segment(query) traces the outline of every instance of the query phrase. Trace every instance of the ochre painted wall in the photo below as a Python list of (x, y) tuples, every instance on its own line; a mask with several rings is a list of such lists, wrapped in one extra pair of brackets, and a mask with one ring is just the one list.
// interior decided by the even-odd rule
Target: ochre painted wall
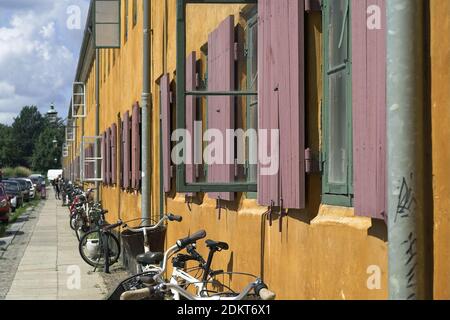
[[(218, 253), (213, 266), (217, 269), (246, 272), (261, 276), (281, 299), (387, 299), (387, 260), (386, 227), (384, 222), (374, 222), (370, 219), (354, 217), (353, 210), (344, 208), (320, 207), (320, 176), (312, 175), (307, 177), (308, 205), (306, 210), (291, 211), (288, 217), (283, 219), (280, 232), (280, 220), (275, 216), (271, 227), (265, 214), (267, 208), (258, 206), (256, 200), (246, 199), (244, 195), (239, 195), (236, 201), (228, 204), (219, 212), (216, 208), (216, 202), (205, 195), (198, 196), (192, 204), (186, 204), (184, 195), (171, 195), (165, 198), (165, 211), (183, 216), (183, 223), (171, 223), (168, 229), (167, 244), (173, 244), (176, 240), (200, 229), (206, 229), (209, 239), (229, 242), (230, 251)], [(307, 22), (308, 86), (307, 90), (308, 144), (317, 154), (320, 144), (320, 103), (322, 86), (320, 73), (321, 49), (321, 14), (308, 14)], [(165, 1), (153, 2), (152, 15), (153, 43), (153, 81), (157, 80), (164, 73), (169, 73), (172, 81), (175, 77), (175, 51), (176, 45), (175, 0), (168, 0), (166, 17)], [(207, 42), (208, 35), (228, 14), (236, 14), (236, 24), (239, 20), (238, 14), (242, 6), (203, 6), (187, 10), (187, 54), (193, 50), (200, 54), (200, 47)], [(381, 272), (381, 289), (369, 290), (367, 286), (369, 275), (367, 271), (370, 266), (378, 266)], [(158, 212), (159, 178), (154, 176), (152, 182), (153, 209)], [(250, 279), (246, 277), (234, 276), (232, 284), (235, 289), (244, 286)], [(159, 108), (159, 100), (157, 96), (158, 83), (154, 82), (153, 108)], [(159, 155), (154, 155), (153, 172), (159, 172)], [(153, 133), (159, 135), (158, 119), (153, 120)], [(152, 141), (152, 150), (159, 150), (159, 141)], [(206, 255), (205, 243), (199, 242), (200, 251)], [(168, 20), (168, 32), (164, 31), (164, 19)]]
[[(166, 243), (171, 246), (176, 240), (200, 229), (205, 229), (210, 239), (227, 241), (231, 250), (217, 254), (213, 267), (217, 269), (247, 272), (263, 277), (280, 299), (387, 299), (387, 232), (385, 222), (355, 216), (352, 208), (321, 206), (320, 190), (321, 186), (320, 175), (307, 175), (307, 208), (303, 210), (291, 210), (281, 221), (277, 215), (269, 222), (265, 207), (258, 206), (256, 201), (239, 194), (235, 202), (226, 204), (226, 209), (216, 210), (216, 201), (200, 194), (192, 204), (186, 204), (184, 195), (170, 195), (164, 199), (164, 211), (184, 216), (182, 223), (170, 223)], [(435, 298), (449, 298), (449, 211), (450, 180), (447, 165), (450, 158), (448, 143), (450, 139), (449, 77), (448, 73), (450, 40), (431, 36), (432, 64), (434, 211)], [(101, 65), (100, 131), (102, 132), (132, 107), (133, 102), (140, 100), (142, 80), (142, 6), (138, 7), (138, 25), (132, 29), (132, 6), (130, 1), (129, 37), (125, 44), (122, 27), (122, 49), (102, 50)], [(175, 0), (152, 1), (151, 16), (152, 38), (151, 71), (151, 88), (152, 92), (150, 150), (152, 166), (151, 179), (151, 215), (155, 218), (159, 216), (160, 178), (159, 129), (159, 78), (167, 72), (174, 82), (176, 59), (176, 37)], [(322, 26), (320, 13), (308, 13), (306, 23), (307, 84), (306, 91), (307, 144), (317, 155), (321, 143), (320, 104), (322, 93), (321, 71), (322, 51)], [(210, 6), (208, 12), (205, 5), (188, 8), (187, 53), (193, 50), (199, 52), (209, 33), (229, 14), (239, 15), (242, 5)], [(102, 187), (103, 206), (110, 211), (109, 220), (140, 218), (140, 193), (124, 192), (116, 187)], [(444, 29), (450, 31), (449, 23), (450, 5), (434, 0), (431, 4), (432, 33), (439, 34)], [(94, 75), (96, 70), (93, 65), (88, 82), (88, 116), (85, 120), (85, 135), (93, 134), (95, 126)], [(367, 283), (375, 269), (380, 271), (380, 289), (369, 290)], [(251, 279), (243, 277), (233, 277), (232, 286), (238, 289)], [(203, 242), (199, 242), (199, 250), (206, 255)]]
[(430, 4), (431, 34), (431, 90), (433, 158), (433, 183), (434, 205), (434, 299), (450, 299), (450, 170), (449, 166), (450, 156), (450, 41), (450, 1), (431, 0)]

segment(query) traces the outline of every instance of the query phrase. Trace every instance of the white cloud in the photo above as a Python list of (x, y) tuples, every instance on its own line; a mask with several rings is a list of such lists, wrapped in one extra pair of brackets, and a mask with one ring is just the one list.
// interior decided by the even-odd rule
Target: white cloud
[(55, 24), (53, 21), (49, 23), (48, 22), (47, 26), (43, 26), (41, 29), (40, 33), (44, 39), (49, 39), (53, 37), (55, 33)]
[(0, 99), (2, 99), (11, 98), (15, 93), (15, 87), (6, 82), (0, 82)]
[(74, 78), (84, 27), (79, 30), (69, 30), (65, 24), (68, 17), (66, 10), (71, 4), (81, 7), (83, 24), (86, 18), (89, 0), (65, 0), (51, 1), (43, 0), (39, 1), (31, 0), (0, 0), (0, 123), (10, 123), (24, 105), (37, 105), (43, 113), (48, 110), (50, 103), (54, 102), (61, 117), (66, 116), (71, 94), (71, 84)]

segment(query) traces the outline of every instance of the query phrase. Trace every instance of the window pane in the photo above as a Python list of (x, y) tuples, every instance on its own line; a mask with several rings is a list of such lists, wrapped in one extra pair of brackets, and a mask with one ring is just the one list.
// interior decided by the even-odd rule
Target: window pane
[(348, 0), (334, 0), (329, 2), (330, 9), (329, 14), (329, 67), (330, 69), (343, 63), (347, 57), (347, 28), (348, 24), (345, 16), (347, 3)]
[(95, 7), (96, 11), (96, 23), (119, 23), (120, 20), (119, 15), (119, 1), (96, 1)]
[(346, 72), (344, 69), (343, 71), (330, 75), (329, 80), (329, 144), (328, 179), (329, 183), (334, 183), (339, 184), (346, 183), (347, 179), (347, 129), (346, 92)]
[(119, 25), (115, 24), (100, 24), (96, 26), (96, 45), (102, 47), (118, 47), (120, 44)]

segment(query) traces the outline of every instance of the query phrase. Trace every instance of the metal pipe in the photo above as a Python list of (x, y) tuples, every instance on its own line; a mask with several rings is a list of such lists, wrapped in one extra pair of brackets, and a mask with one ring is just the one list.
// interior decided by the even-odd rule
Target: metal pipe
[[(100, 74), (100, 49), (96, 49), (95, 58), (96, 63), (95, 64), (96, 82), (95, 87), (96, 106), (95, 115), (95, 135), (97, 138), (100, 134), (99, 126), (100, 127), (99, 119), (100, 115), (100, 78), (99, 80)], [(96, 137), (95, 142), (95, 150), (94, 155), (96, 159), (100, 153), (100, 146), (99, 141)], [(99, 187), (100, 185), (98, 181), (95, 181), (96, 197), (96, 202), (100, 202), (100, 191)], [(98, 160), (95, 161), (94, 174), (95, 178), (99, 177), (98, 172), (100, 165)]]
[(144, 9), (143, 18), (143, 88), (141, 101), (142, 111), (142, 194), (141, 201), (142, 219), (147, 220), (151, 218), (150, 209), (150, 171), (151, 173), (150, 164), (150, 116), (149, 107), (151, 103), (150, 80), (150, 56), (151, 52), (150, 35), (151, 30), (150, 20), (151, 0), (143, 0)]
[(425, 109), (424, 86), (424, 0), (386, 0), (387, 10), (387, 138), (388, 142), (387, 161), (387, 190), (389, 253), (389, 298), (394, 300), (419, 299), (426, 299), (426, 255), (425, 251), (426, 235), (424, 231), (425, 222), (424, 154), (425, 156), (423, 139), (424, 125), (423, 117)]

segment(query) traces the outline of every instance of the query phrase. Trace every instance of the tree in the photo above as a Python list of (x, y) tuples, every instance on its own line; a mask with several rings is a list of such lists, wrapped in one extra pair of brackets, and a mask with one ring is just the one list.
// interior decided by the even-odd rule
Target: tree
[(12, 137), (12, 131), (11, 127), (4, 125), (0, 124), (0, 167), (13, 166), (14, 164), (14, 158), (15, 150), (14, 143)]
[[(55, 124), (47, 124), (39, 136), (33, 150), (32, 161), (32, 167), (34, 171), (44, 173), (51, 169), (59, 168), (63, 165), (61, 164), (62, 150), (62, 146), (64, 142), (65, 132), (63, 122), (59, 121)], [(57, 144), (53, 143), (56, 138)]]
[(39, 136), (48, 122), (41, 114), (36, 106), (24, 106), (22, 109), (18, 117), (14, 119), (12, 127), (12, 139), (13, 137), (15, 151), (13, 157), (14, 164), (23, 166), (30, 167), (34, 148)]

